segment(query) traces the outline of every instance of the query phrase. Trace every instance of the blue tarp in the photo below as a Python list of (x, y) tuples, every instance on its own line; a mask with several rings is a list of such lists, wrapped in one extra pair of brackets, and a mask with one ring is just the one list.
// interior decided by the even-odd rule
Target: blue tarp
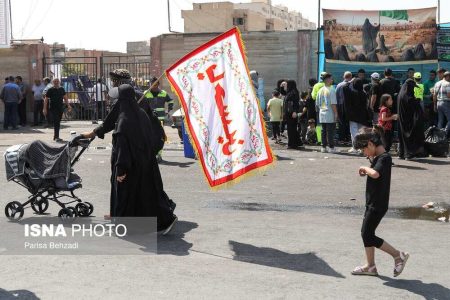
[(324, 71), (325, 71), (325, 65), (326, 59), (325, 61), (324, 42), (324, 30), (322, 29), (321, 28), (319, 32), (320, 36), (319, 51), (318, 64), (319, 62), (318, 72), (317, 77), (318, 75), (318, 81), (320, 81), (320, 73)]

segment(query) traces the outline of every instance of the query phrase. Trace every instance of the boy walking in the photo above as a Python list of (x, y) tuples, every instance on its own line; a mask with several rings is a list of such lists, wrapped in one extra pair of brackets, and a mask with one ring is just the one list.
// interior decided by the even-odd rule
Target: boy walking
[(364, 244), (367, 261), (365, 265), (356, 267), (352, 272), (352, 275), (366, 275), (377, 276), (378, 274), (375, 262), (375, 247), (391, 255), (394, 260), (394, 265), (393, 276), (396, 277), (401, 274), (409, 257), (408, 253), (399, 251), (382, 239), (375, 235), (375, 230), (388, 210), (390, 189), (392, 158), (386, 151), (382, 143), (382, 130), (379, 126), (375, 128), (363, 128), (355, 138), (355, 145), (357, 149), (362, 149), (366, 157), (368, 157), (371, 163), (370, 167), (362, 166), (359, 169), (359, 176), (367, 176), (366, 191), (366, 208), (363, 222), (361, 230), (361, 234)]
[(274, 96), (269, 100), (267, 109), (269, 113), (270, 117), (270, 121), (272, 126), (273, 138), (275, 141), (275, 143), (280, 143), (281, 139), (280, 134), (280, 124), (282, 120), (283, 104), (283, 100), (282, 100), (280, 95), (281, 95), (279, 91), (274, 91), (272, 95)]

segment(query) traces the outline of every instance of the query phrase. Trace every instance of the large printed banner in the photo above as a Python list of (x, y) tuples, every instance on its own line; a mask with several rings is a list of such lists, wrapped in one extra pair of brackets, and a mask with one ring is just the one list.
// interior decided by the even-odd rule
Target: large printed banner
[(438, 30), (437, 37), (437, 42), (438, 60), (441, 61), (445, 61), (449, 62), (450, 60), (450, 28), (441, 28)]
[(325, 55), (327, 59), (364, 62), (398, 62), (431, 60), (437, 59), (436, 38), (436, 7), (428, 8), (404, 10), (357, 11), (323, 9), (324, 27), (324, 39)]
[(238, 29), (234, 28), (198, 48), (181, 59), (166, 71), (166, 76), (179, 97), (183, 109), (185, 113), (186, 123), (201, 163), (205, 175), (209, 183), (213, 187), (229, 182), (255, 169), (269, 165), (273, 162), (273, 155), (269, 146), (261, 113), (248, 71), (242, 41)]

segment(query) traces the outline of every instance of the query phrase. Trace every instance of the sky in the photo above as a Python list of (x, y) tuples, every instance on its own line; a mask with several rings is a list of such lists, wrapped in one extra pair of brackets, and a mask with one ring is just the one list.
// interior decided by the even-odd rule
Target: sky
[[(164, 33), (169, 33), (167, 5), (167, 0), (78, 0), (74, 1), (64, 0), (11, 0), (13, 33), (14, 39), (38, 39), (44, 36), (44, 42), (50, 44), (55, 42), (64, 44), (69, 48), (80, 48), (126, 52), (126, 41), (143, 41)], [(437, 6), (438, 0), (345, 0), (346, 8), (351, 10), (406, 9)], [(272, 0), (272, 5), (281, 4), (292, 10), (296, 10), (300, 12), (311, 21), (317, 24), (317, 18), (318, 0)], [(183, 20), (181, 16), (181, 9), (192, 9), (192, 3), (212, 2), (212, 0), (170, 0), (171, 31), (183, 32)], [(450, 22), (450, 1), (441, 0), (441, 22)], [(345, 9), (342, 5), (343, 0), (321, 0), (321, 8), (336, 9)], [(232, 0), (231, 2), (242, 3), (251, 2), (246, 0), (238, 1)]]

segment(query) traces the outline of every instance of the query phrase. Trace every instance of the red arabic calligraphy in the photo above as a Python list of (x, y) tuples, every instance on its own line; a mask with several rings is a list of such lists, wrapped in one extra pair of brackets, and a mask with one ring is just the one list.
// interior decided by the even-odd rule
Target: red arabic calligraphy
[[(236, 142), (241, 145), (245, 142), (242, 140), (236, 140), (234, 137), (237, 131), (236, 130), (230, 133), (229, 126), (232, 122), (232, 120), (228, 119), (229, 113), (227, 110), (228, 106), (224, 104), (225, 95), (225, 91), (219, 81), (215, 86), (215, 100), (221, 120), (223, 127), (225, 137), (219, 136), (218, 143), (223, 144), (222, 149), (223, 154), (229, 156), (236, 150), (231, 148)], [(206, 69), (206, 74), (210, 82), (214, 84), (214, 83), (223, 79), (224, 77), (224, 72), (216, 76), (214, 72), (217, 66), (215, 63)], [(203, 80), (205, 76), (201, 73), (197, 73), (197, 77), (199, 80)]]

